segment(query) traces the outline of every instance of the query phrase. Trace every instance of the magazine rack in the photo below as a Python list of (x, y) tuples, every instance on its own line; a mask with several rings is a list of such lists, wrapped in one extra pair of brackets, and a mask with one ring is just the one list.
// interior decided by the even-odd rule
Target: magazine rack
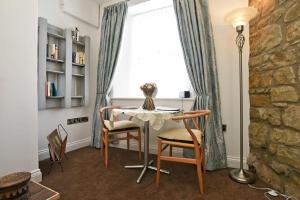
[[(68, 159), (66, 155), (66, 146), (67, 142), (68, 134), (64, 127), (63, 128), (62, 124), (59, 124), (58, 127), (47, 136), (47, 139), (49, 143), (48, 145), (50, 157), (50, 169), (48, 174), (50, 173), (55, 162), (56, 163), (57, 162), (60, 166), (61, 168), (62, 173), (63, 171), (62, 161), (64, 157), (67, 159)], [(61, 131), (62, 129), (64, 133), (64, 138), (62, 138)]]

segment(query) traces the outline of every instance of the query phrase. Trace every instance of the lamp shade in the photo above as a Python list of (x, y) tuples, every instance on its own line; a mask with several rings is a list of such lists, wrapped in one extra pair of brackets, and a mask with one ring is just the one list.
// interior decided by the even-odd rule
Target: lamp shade
[(232, 11), (225, 16), (225, 21), (231, 24), (235, 27), (243, 25), (247, 25), (250, 20), (254, 17), (255, 17), (257, 13), (257, 9), (252, 7), (242, 7), (244, 8), (239, 8)]

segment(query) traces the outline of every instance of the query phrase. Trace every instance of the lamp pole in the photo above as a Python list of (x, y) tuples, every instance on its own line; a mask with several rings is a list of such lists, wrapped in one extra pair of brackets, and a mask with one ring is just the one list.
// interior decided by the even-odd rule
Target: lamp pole
[(242, 59), (243, 47), (245, 42), (245, 38), (243, 34), (244, 29), (244, 25), (236, 26), (236, 30), (238, 34), (236, 38), (236, 44), (238, 48), (239, 54), (239, 77), (240, 97), (240, 168), (231, 170), (229, 175), (231, 179), (239, 183), (253, 183), (255, 182), (255, 178), (254, 174), (246, 170), (244, 170), (243, 165), (243, 78)]

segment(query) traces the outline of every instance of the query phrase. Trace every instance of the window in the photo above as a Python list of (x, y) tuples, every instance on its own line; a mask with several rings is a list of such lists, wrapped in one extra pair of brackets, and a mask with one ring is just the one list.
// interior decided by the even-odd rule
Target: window
[(161, 98), (177, 98), (180, 91), (186, 90), (190, 90), (190, 84), (185, 65), (182, 48), (180, 42), (175, 13), (171, 0), (152, 0), (148, 2), (129, 7), (128, 16), (125, 25), (124, 33), (115, 75), (113, 82), (113, 97), (143, 97), (143, 94), (139, 87), (146, 82), (153, 82), (157, 84), (158, 92), (156, 97)]

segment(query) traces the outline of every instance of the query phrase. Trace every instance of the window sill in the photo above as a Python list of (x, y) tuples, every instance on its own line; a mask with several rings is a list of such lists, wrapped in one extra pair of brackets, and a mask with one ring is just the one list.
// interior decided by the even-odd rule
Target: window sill
[[(194, 98), (154, 98), (154, 101), (194, 101)], [(113, 101), (130, 101), (143, 100), (146, 98), (131, 98), (127, 97), (129, 98), (125, 97), (114, 97), (110, 99)]]

